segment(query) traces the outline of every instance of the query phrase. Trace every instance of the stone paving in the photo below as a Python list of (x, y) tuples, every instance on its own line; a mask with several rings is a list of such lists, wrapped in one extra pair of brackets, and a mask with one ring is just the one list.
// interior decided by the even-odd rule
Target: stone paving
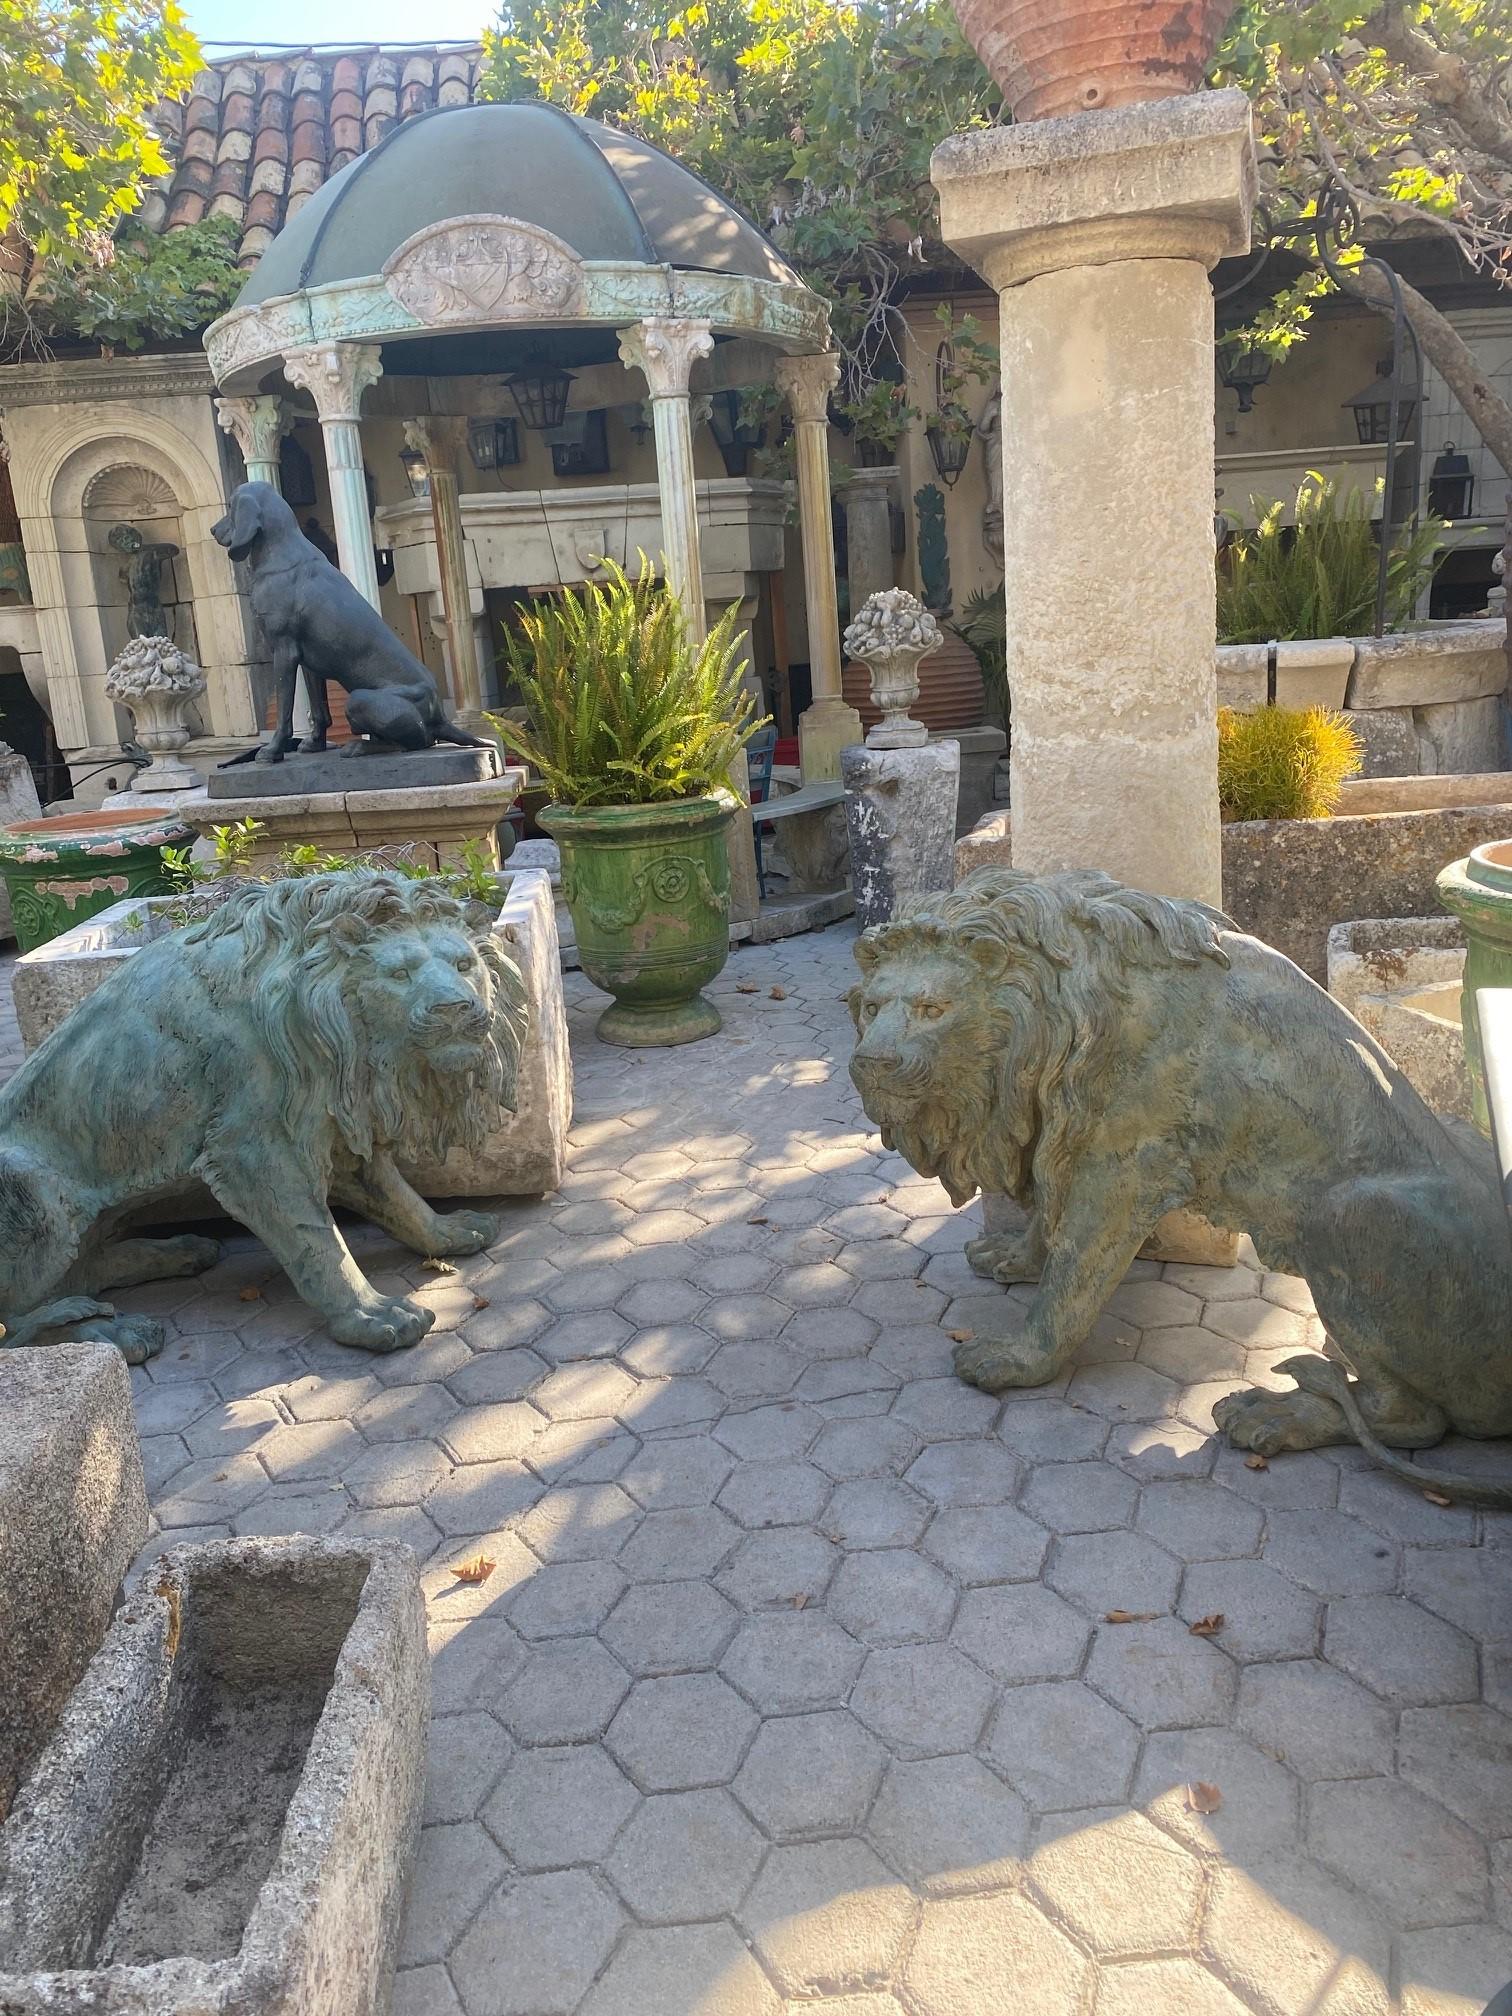
[[(436, 1680), (426, 1828), (408, 1915), (397, 2016), (1387, 2016), (1476, 2012), (1512, 1975), (1512, 1520), (1434, 1504), (1346, 1450), (1249, 1465), (1210, 1436), (1213, 1400), (1319, 1335), (1302, 1284), (1276, 1275), (1136, 1264), (1081, 1361), (1051, 1388), (993, 1401), (950, 1376), (950, 1333), (1015, 1323), (1029, 1292), (987, 1289), (960, 1252), (977, 1221), (880, 1149), (847, 1081), (850, 928), (735, 955), (717, 987), (726, 1033), (685, 1052), (612, 1052), (591, 1035), (600, 997), (569, 975), (578, 1093), (571, 1173), (559, 1197), (508, 1206), (497, 1246), (446, 1274), (358, 1228), (353, 1243), (374, 1278), (431, 1302), (438, 1326), (414, 1352), (373, 1360), (323, 1340), (260, 1248), (241, 1240), (210, 1276), (119, 1298), (171, 1320), (168, 1348), (135, 1382), (160, 1547), (189, 1537), (302, 1529), (402, 1536), (424, 1560)], [(475, 1587), (452, 1572), (482, 1553), (494, 1569)], [(1506, 1468), (1507, 1448), (1442, 1453)]]

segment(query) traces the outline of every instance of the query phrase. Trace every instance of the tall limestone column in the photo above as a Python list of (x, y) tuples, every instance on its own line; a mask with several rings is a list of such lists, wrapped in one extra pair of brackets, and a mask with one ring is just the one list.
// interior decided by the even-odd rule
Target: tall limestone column
[(1221, 903), (1214, 657), (1214, 324), (1209, 272), (1220, 257), (1247, 251), (1256, 169), (1247, 98), (1226, 91), (953, 136), (936, 150), (930, 171), (941, 200), (942, 237), (1000, 292), (1005, 578), (1013, 712), (1011, 776), (1014, 863), (1034, 869), (1095, 866), (1153, 892)]
[(800, 763), (804, 783), (839, 777), (841, 749), (862, 742), (860, 715), (843, 700), (838, 605), (828, 457), (828, 400), (838, 381), (840, 359), (832, 353), (781, 358), (775, 368), (775, 383), (788, 402), (795, 433), (799, 514), (804, 568), (812, 690), (811, 703), (798, 720)]
[(259, 395), (248, 397), (217, 397), (215, 403), (217, 423), (221, 430), (234, 439), (242, 455), (249, 482), (265, 482), (280, 490), (280, 443), (294, 425), (295, 417), (278, 395)]
[(488, 732), (482, 720), (483, 684), (467, 569), (465, 534), (457, 472), (462, 423), (452, 418), (431, 416), (404, 421), (405, 441), (425, 454), (439, 577), (447, 634), (447, 650), (453, 709), (465, 725), (476, 732)]
[(378, 346), (331, 342), (289, 352), (283, 360), (284, 376), (290, 384), (312, 394), (320, 423), (327, 463), (335, 536), (341, 570), (375, 608), (379, 607), (379, 593), (361, 446), (360, 409), (363, 392), (378, 380), (382, 370)]

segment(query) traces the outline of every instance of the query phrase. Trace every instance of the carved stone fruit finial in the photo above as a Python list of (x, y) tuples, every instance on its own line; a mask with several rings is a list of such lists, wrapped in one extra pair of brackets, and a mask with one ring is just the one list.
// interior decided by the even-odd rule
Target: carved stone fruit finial
[(870, 674), (873, 700), (884, 718), (867, 732), (866, 745), (875, 748), (918, 746), (928, 741), (926, 726), (911, 718), (907, 710), (919, 696), (918, 665), (922, 659), (940, 648), (944, 637), (933, 615), (907, 590), (894, 587), (871, 595), (843, 634), (847, 655), (866, 666)]
[(176, 753), (189, 742), (192, 730), (186, 715), (190, 706), (206, 689), (206, 678), (201, 668), (165, 636), (134, 637), (110, 666), (105, 679), (106, 696), (130, 710), (137, 740), (154, 756), (152, 764), (134, 776), (131, 789), (146, 793), (191, 789), (202, 781), (197, 773), (179, 760)]

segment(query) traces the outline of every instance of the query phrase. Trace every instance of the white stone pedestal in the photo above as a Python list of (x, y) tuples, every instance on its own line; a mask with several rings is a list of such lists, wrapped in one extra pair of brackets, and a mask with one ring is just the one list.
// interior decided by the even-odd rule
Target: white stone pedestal
[(903, 898), (952, 887), (960, 753), (958, 743), (945, 741), (917, 746), (883, 748), (852, 746), (842, 752), (841, 763), (856, 918), (861, 929), (891, 920)]

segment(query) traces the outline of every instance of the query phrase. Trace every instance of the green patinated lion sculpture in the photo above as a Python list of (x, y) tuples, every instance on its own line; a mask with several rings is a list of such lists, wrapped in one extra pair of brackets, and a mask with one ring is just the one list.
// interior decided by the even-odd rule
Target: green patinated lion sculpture
[[(1107, 1300), (1161, 1216), (1181, 1206), (1252, 1238), (1264, 1265), (1305, 1277), (1331, 1341), (1329, 1354), (1287, 1360), (1296, 1391), (1247, 1391), (1221, 1401), (1215, 1419), (1237, 1446), (1267, 1454), (1356, 1439), (1422, 1485), (1431, 1474), (1388, 1453), (1433, 1444), (1450, 1429), (1478, 1438), (1512, 1435), (1512, 1238), (1493, 1172), (1462, 1149), (1366, 1031), (1290, 962), (1206, 906), (1126, 889), (1096, 870), (1045, 874), (986, 867), (948, 894), (917, 898), (896, 921), (866, 931), (855, 947), (864, 978), (848, 997), (858, 1033), (850, 1068), (867, 1114), (919, 1173), (938, 1178), (958, 1206), (979, 1190), (1007, 1193), (1031, 1214), (1020, 1237), (971, 1243), (971, 1265), (995, 1280), (1039, 1282), (1021, 1334), (962, 1342), (954, 1354), (961, 1377), (990, 1391), (1049, 1382), (1086, 1340)], [(1458, 1496), (1506, 1505), (1512, 1492), (1453, 1479)]]
[(70, 1014), (0, 1093), (0, 1314), (6, 1345), (46, 1341), (46, 1332), (114, 1342), (136, 1363), (161, 1348), (162, 1326), (95, 1300), (99, 1290), (203, 1270), (220, 1250), (209, 1239), (123, 1236), (132, 1209), (178, 1194), (195, 1178), (263, 1241), (339, 1342), (379, 1352), (414, 1344), (431, 1327), (433, 1312), (373, 1290), (357, 1266), (331, 1214), (331, 1200), (354, 1209), (423, 1255), (473, 1254), (495, 1236), (495, 1220), (471, 1211), (436, 1214), (399, 1174), (398, 1161), (439, 1159), (454, 1145), (475, 1147), (513, 1104), (526, 1011), (522, 977), (492, 937), (434, 883), (362, 868), (248, 887), (232, 895), (203, 921), (146, 945)]

